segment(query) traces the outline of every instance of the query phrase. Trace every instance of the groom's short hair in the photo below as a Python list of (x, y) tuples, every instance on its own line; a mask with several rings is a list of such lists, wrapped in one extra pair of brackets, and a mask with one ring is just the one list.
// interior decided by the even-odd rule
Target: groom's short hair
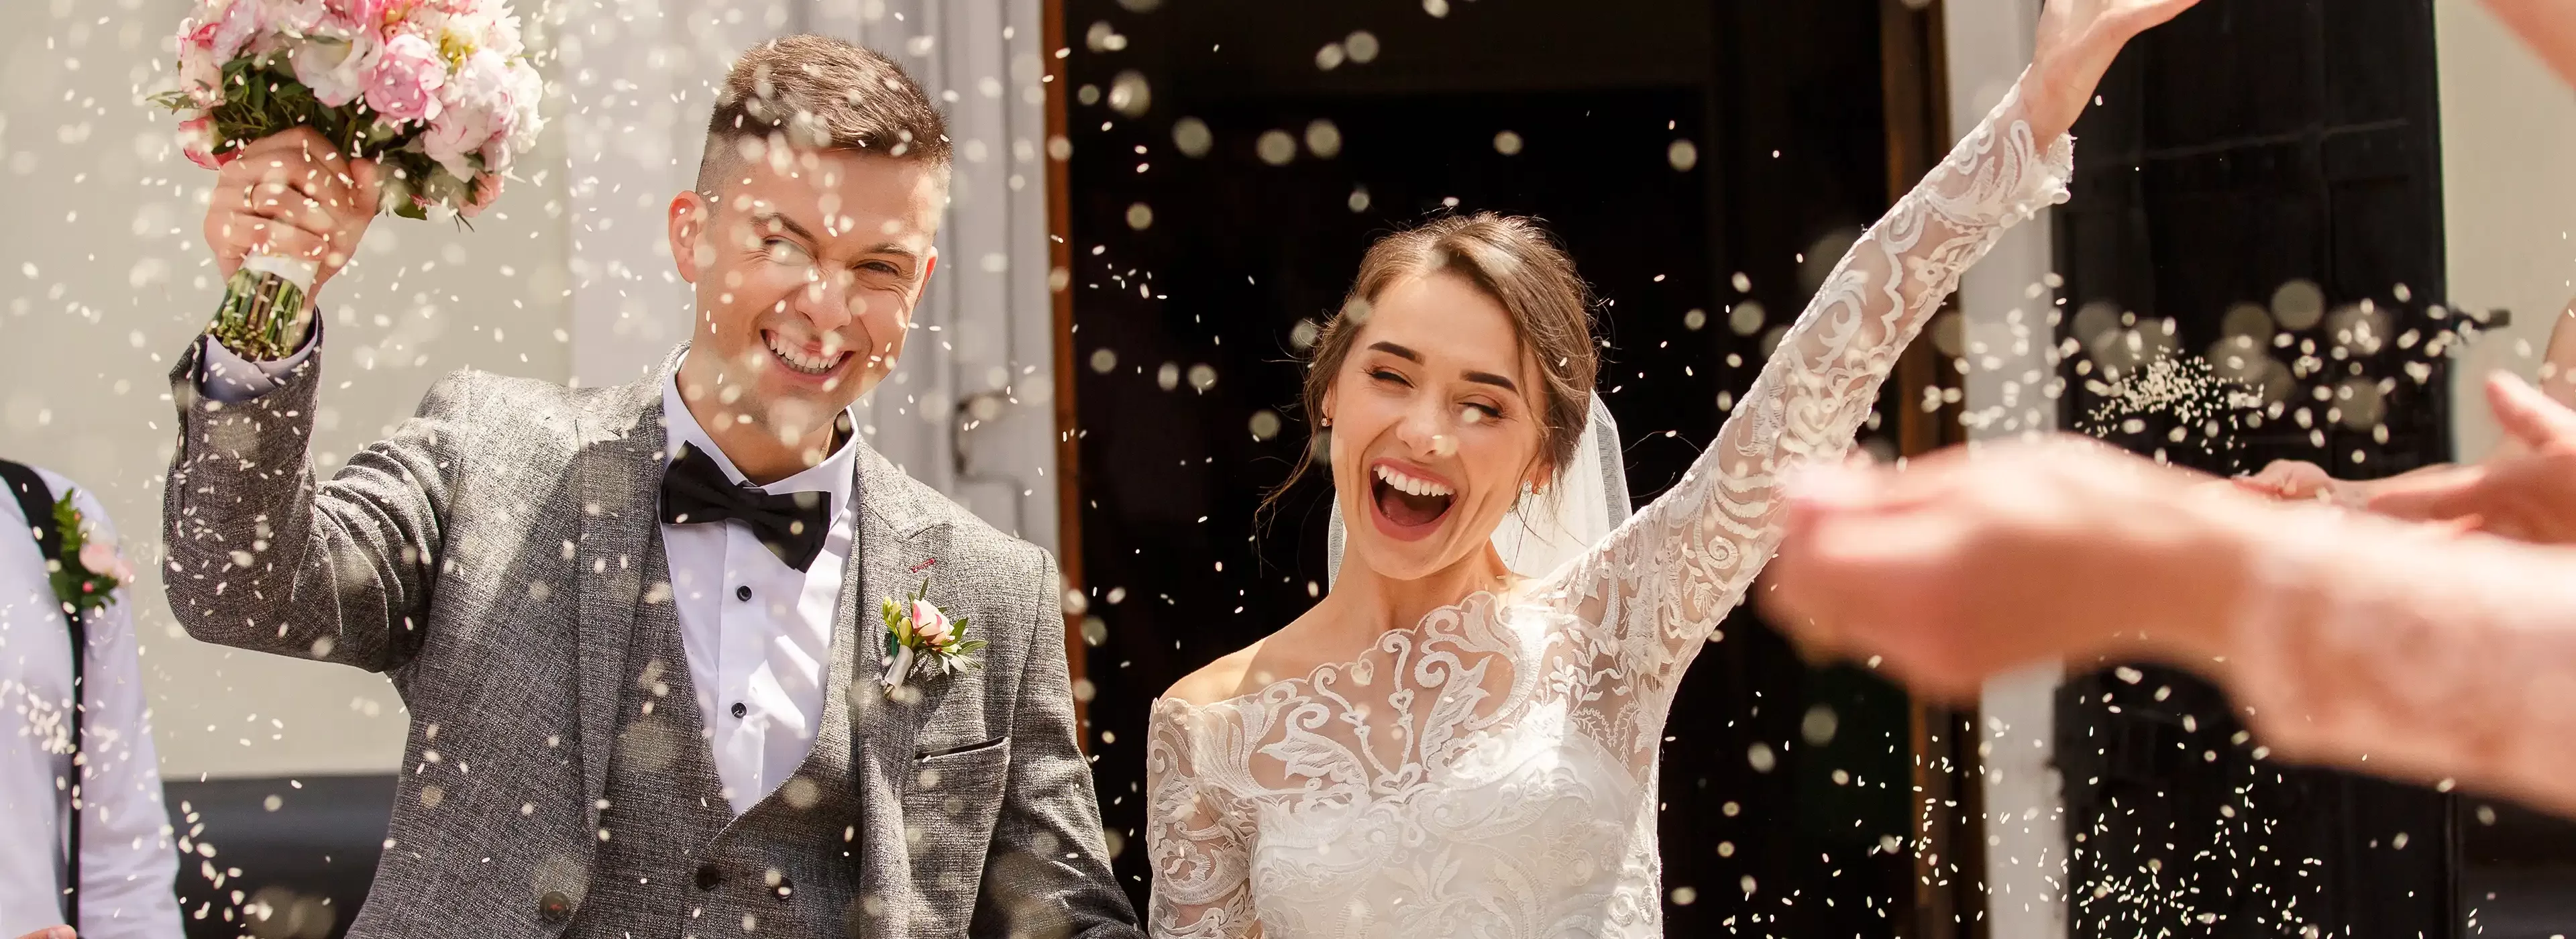
[(744, 52), (729, 70), (711, 115), (697, 182), (698, 191), (712, 199), (726, 176), (774, 141), (814, 150), (844, 150), (925, 162), (946, 174), (952, 151), (940, 110), (898, 64), (880, 53), (843, 40), (810, 34), (771, 39)]

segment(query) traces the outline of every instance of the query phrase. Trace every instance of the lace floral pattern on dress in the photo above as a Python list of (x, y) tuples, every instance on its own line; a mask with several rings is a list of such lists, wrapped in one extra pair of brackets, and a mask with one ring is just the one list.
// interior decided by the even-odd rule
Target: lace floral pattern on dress
[(1587, 553), (1507, 599), (1482, 592), (1381, 637), (1358, 658), (1206, 706), (1169, 698), (1155, 702), (1148, 743), (1148, 849), (1156, 874), (1146, 923), (1157, 937), (1310, 936), (1660, 936), (1655, 780), (1659, 741), (1676, 680), (1774, 551), (1780, 483), (1802, 465), (1841, 459), (1903, 349), (2006, 227), (2066, 198), (2072, 140), (2037, 144), (2017, 97), (2009, 97), (1849, 251), (1793, 326), (1710, 448), (1681, 482)]

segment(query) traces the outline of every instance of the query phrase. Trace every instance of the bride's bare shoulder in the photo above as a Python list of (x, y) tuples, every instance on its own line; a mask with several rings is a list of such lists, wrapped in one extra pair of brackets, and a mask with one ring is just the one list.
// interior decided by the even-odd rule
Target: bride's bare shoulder
[(1324, 604), (1317, 604), (1286, 625), (1243, 648), (1215, 660), (1175, 682), (1164, 696), (1201, 708), (1253, 693), (1289, 678), (1302, 677), (1323, 662), (1314, 660), (1313, 652), (1320, 647), (1318, 636), (1332, 614)]
[(1175, 682), (1163, 695), (1196, 706), (1208, 706), (1256, 689), (1259, 685), (1250, 683), (1254, 664), (1271, 637), (1266, 637), (1244, 648), (1215, 660)]

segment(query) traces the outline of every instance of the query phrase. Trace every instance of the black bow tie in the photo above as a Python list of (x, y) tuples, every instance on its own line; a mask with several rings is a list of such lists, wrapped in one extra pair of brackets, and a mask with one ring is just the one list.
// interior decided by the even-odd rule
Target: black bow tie
[(735, 484), (714, 460), (683, 443), (672, 463), (666, 468), (661, 487), (661, 521), (671, 524), (717, 523), (728, 520), (743, 521), (781, 561), (800, 571), (808, 570), (823, 546), (827, 531), (828, 494), (814, 491), (772, 494), (757, 488)]

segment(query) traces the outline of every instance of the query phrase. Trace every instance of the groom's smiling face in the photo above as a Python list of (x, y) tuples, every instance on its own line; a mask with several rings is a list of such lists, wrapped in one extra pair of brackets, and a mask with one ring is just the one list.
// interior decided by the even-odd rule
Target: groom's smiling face
[(776, 160), (754, 139), (710, 194), (684, 192), (671, 203), (669, 233), (677, 273), (694, 286), (698, 313), (687, 371), (716, 365), (722, 380), (700, 373), (704, 383), (722, 387), (723, 404), (787, 435), (829, 420), (880, 381), (899, 360), (917, 302), (937, 262), (933, 243), (946, 184), (944, 169), (928, 162), (837, 150), (786, 149)]

